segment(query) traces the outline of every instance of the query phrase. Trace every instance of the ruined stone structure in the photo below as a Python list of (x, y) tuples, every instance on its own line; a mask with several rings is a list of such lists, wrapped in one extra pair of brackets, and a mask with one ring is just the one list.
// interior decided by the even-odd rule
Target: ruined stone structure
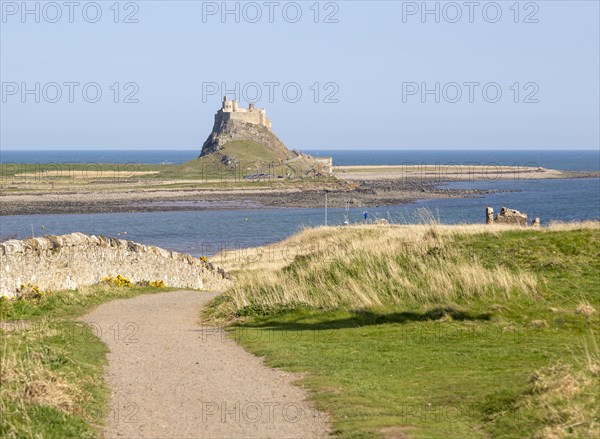
[[(527, 226), (527, 214), (522, 213), (517, 210), (502, 207), (500, 212), (494, 219), (494, 210), (490, 207), (486, 207), (486, 224), (512, 224), (524, 226)], [(539, 226), (539, 218), (536, 218), (532, 225)]]
[(215, 122), (211, 133), (203, 145), (200, 157), (216, 152), (229, 142), (237, 140), (242, 140), (255, 142), (268, 148), (277, 153), (282, 160), (290, 159), (294, 156), (277, 137), (271, 130), (271, 122), (266, 116), (266, 110), (257, 108), (251, 103), (247, 109), (240, 108), (237, 100), (229, 101), (225, 95), (222, 106), (215, 115)]
[(494, 214), (493, 208), (489, 207), (487, 207), (486, 210), (486, 224), (492, 224), (494, 221), (493, 212)]
[(313, 159), (320, 174), (324, 175), (328, 175), (332, 174), (333, 170), (333, 158), (331, 157), (320, 157), (316, 158), (311, 156)]
[(75, 289), (79, 287), (99, 283), (103, 277), (121, 275), (135, 282), (162, 280), (169, 287), (204, 289), (223, 289), (230, 285), (229, 275), (221, 269), (201, 259), (151, 246), (145, 246), (131, 241), (74, 233), (69, 235), (53, 236), (23, 240), (10, 240), (0, 244), (0, 296), (15, 296), (22, 284), (36, 285), (43, 291), (53, 291)]

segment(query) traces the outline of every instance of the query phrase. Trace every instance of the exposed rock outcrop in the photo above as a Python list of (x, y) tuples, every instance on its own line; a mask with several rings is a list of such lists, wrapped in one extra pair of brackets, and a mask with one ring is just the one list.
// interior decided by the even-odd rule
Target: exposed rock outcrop
[(212, 132), (204, 143), (200, 157), (213, 153), (218, 152), (223, 146), (229, 142), (238, 140), (249, 141), (259, 144), (275, 152), (282, 161), (292, 158), (295, 154), (288, 150), (276, 135), (271, 130), (264, 126), (231, 119), (226, 120), (220, 119), (216, 119)]

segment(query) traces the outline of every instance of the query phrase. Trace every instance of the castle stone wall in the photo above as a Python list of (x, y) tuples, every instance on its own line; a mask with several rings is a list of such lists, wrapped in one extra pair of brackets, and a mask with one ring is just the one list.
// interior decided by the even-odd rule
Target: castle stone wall
[(248, 123), (264, 126), (268, 128), (271, 128), (270, 122), (267, 121), (266, 116), (262, 113), (258, 111), (240, 111), (228, 113), (226, 112), (221, 113), (217, 113), (215, 121), (218, 124), (223, 124), (230, 120), (238, 121)]
[(253, 103), (250, 103), (249, 108), (240, 108), (238, 101), (235, 100), (231, 101), (225, 96), (221, 107), (215, 115), (215, 127), (225, 125), (229, 120), (264, 126), (270, 130), (272, 127), (270, 120), (266, 116), (266, 109), (255, 108)]
[(52, 291), (76, 289), (81, 286), (97, 284), (104, 276), (116, 276), (120, 274), (136, 282), (162, 280), (170, 287), (218, 290), (228, 287), (231, 283), (227, 273), (207, 262), (192, 256), (134, 242), (99, 236), (90, 236), (78, 233), (67, 235), (22, 240), (10, 240), (0, 244), (0, 296), (15, 296), (21, 284), (30, 284), (39, 286), (42, 291)]

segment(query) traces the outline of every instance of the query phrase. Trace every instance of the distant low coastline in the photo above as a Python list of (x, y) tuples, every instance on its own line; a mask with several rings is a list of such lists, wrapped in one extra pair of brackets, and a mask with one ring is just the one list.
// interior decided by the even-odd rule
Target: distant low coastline
[(520, 181), (546, 179), (599, 178), (599, 172), (564, 171), (534, 167), (512, 166), (448, 165), (337, 166), (331, 176), (304, 179), (289, 179), (261, 174), (259, 178), (246, 178), (236, 174), (215, 174), (209, 179), (197, 174), (182, 175), (174, 165), (139, 166), (133, 170), (113, 165), (98, 166), (91, 169), (57, 165), (59, 166), (4, 167), (0, 185), (1, 215), (57, 214), (205, 210), (293, 207), (318, 207), (322, 205), (324, 192), (329, 193), (329, 207), (344, 207), (348, 202), (353, 207), (366, 207), (400, 205), (424, 199), (471, 197), (502, 191), (498, 189), (450, 189), (440, 188), (441, 183), (456, 181)]
[[(335, 166), (382, 165), (403, 165), (414, 164), (425, 165), (470, 164), (484, 166), (523, 166), (542, 167), (550, 169), (580, 171), (600, 171), (600, 152), (596, 150), (475, 150), (380, 150), (366, 147), (359, 150), (302, 149), (302, 151), (317, 157), (322, 156), (332, 156)], [(179, 150), (175, 149), (137, 150), (118, 149), (112, 150), (19, 150), (13, 149), (9, 150), (1, 148), (0, 163), (91, 163), (182, 164), (197, 157), (200, 149)]]
[(517, 181), (521, 180), (565, 178), (595, 178), (600, 177), (600, 171), (568, 171), (529, 166), (502, 166), (493, 164), (487, 165), (468, 164), (464, 165), (442, 165), (408, 164), (410, 165), (367, 165), (339, 166), (334, 169), (337, 178), (367, 180), (398, 179), (420, 179), (426, 181), (451, 181), (502, 180), (511, 179)]

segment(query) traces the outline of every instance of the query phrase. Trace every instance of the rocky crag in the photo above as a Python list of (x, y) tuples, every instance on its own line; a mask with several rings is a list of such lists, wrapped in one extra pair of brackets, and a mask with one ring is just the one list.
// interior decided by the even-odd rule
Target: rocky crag
[(293, 158), (297, 155), (287, 149), (274, 133), (267, 128), (262, 126), (234, 120), (216, 122), (210, 135), (203, 145), (200, 157), (213, 153), (219, 152), (223, 146), (230, 142), (238, 140), (249, 141), (259, 144), (269, 149), (277, 154), (281, 161)]

